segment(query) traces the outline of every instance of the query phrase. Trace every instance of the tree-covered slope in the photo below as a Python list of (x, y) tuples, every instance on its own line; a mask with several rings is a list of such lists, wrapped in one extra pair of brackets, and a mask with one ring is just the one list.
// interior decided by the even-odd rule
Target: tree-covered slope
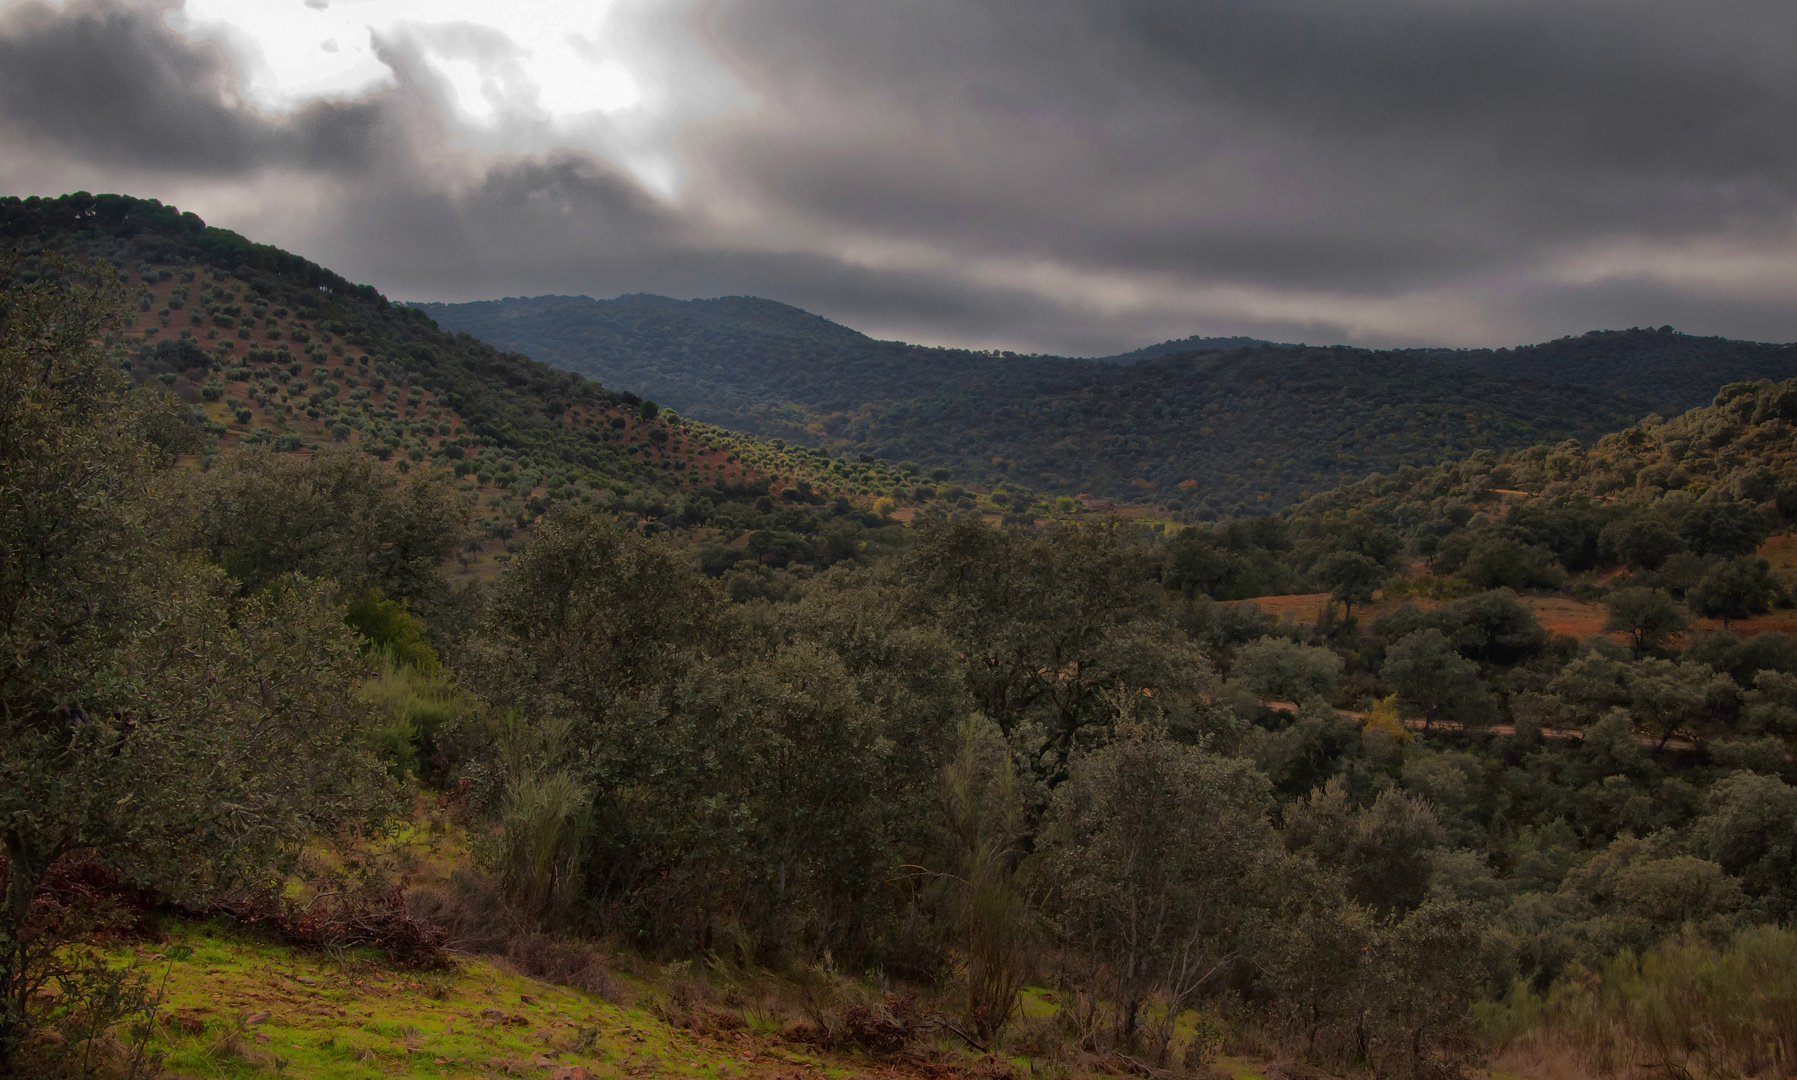
[(1375, 471), (1568, 438), (1590, 440), (1650, 413), (1674, 414), (1703, 403), (1725, 382), (1797, 376), (1797, 347), (1692, 337), (1664, 330), (1602, 332), (1511, 350), (1373, 350), (1212, 340), (1179, 352), (1150, 347), (1132, 363), (930, 348), (877, 340), (783, 304), (743, 297), (688, 301), (629, 295), (608, 302), (581, 297), (534, 297), (452, 305), (422, 305), (440, 324), (650, 397), (711, 422), (819, 446), (953, 468), (962, 480), (1016, 482), (1046, 491), (1163, 499), (1206, 516), (1256, 512), (1285, 505)]
[(1124, 364), (1180, 353), (1203, 351), (1223, 351), (1282, 344), (1243, 336), (1211, 337), (1193, 335), (1185, 338), (1169, 340), (1122, 353), (1092, 358), (1102, 362)]
[(49, 255), (113, 265), (130, 314), (114, 346), (138, 383), (161, 382), (190, 406), (191, 419), (207, 431), (202, 461), (225, 446), (265, 444), (276, 451), (303, 451), (334, 443), (359, 448), (402, 470), (431, 468), (453, 476), (479, 503), (477, 543), (463, 563), (504, 561), (541, 514), (557, 502), (578, 502), (656, 528), (698, 529), (730, 542), (749, 529), (768, 532), (778, 566), (822, 559), (824, 526), (882, 523), (872, 511), (876, 497), (913, 491), (916, 478), (878, 461), (845, 461), (679, 417), (581, 376), (437, 327), (427, 316), (290, 253), (243, 238), (151, 200), (80, 193), (53, 199), (0, 199), (0, 255), (18, 259), (28, 275)]
[(1668, 326), (1657, 329), (1641, 328), (1619, 331), (1592, 331), (1584, 335), (1510, 349), (1457, 351), (1438, 355), (1475, 370), (1543, 383), (1565, 382), (1610, 388), (1629, 396), (1654, 412), (1669, 416), (1706, 405), (1723, 385), (1767, 378), (1780, 381), (1797, 375), (1797, 344), (1773, 344), (1680, 334)]

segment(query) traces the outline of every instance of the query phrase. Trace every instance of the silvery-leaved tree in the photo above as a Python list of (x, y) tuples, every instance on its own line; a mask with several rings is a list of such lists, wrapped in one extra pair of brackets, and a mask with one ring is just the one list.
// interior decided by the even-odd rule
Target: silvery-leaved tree
[(127, 880), (179, 897), (269, 879), (307, 836), (365, 818), (379, 807), (380, 773), (368, 752), (366, 710), (353, 691), (364, 664), (327, 588), (287, 578), (245, 597), (220, 569), (168, 544), (164, 505), (145, 496), (172, 465), (186, 429), (172, 401), (131, 388), (106, 341), (117, 321), (117, 281), (110, 274), (52, 260), (23, 261), (0, 262), (0, 851), (5, 858), (0, 931), (0, 1075), (12, 1075), (36, 991), (54, 974), (59, 939), (34, 917), (43, 884), (59, 860), (82, 855), (107, 863)]

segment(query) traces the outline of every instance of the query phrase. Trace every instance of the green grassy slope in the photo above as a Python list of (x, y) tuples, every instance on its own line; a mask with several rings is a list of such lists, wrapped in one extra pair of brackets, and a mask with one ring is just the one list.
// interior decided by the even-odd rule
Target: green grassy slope
[(697, 417), (766, 436), (954, 468), (962, 481), (1012, 480), (1040, 490), (1175, 502), (1206, 516), (1257, 512), (1285, 505), (1367, 474), (1493, 449), (1600, 436), (1651, 412), (1675, 413), (1703, 403), (1726, 381), (1797, 376), (1797, 348), (1648, 331), (1603, 332), (1512, 350), (1377, 350), (1262, 345), (1156, 354), (1131, 364), (928, 348), (874, 340), (795, 308), (747, 297), (686, 301), (630, 295), (608, 302), (581, 297), (541, 297), (423, 307), (442, 324), (654, 398)]

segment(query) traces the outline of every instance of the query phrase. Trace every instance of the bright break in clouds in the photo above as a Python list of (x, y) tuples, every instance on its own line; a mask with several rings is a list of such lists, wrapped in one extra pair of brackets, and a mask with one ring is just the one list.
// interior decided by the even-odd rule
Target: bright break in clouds
[(1671, 323), (1686, 331), (1785, 341), (1797, 336), (1797, 68), (1786, 56), (1797, 13), (1788, 3), (1340, 2), (878, 3), (772, 0), (583, 3), (389, 0), (11, 0), (0, 4), (0, 188), (17, 195), (110, 190), (163, 199), (260, 240), (274, 241), (399, 297), (454, 300), (532, 293), (754, 294), (797, 304), (876, 334), (920, 341), (1098, 355), (1190, 333), (1384, 344), (1510, 344), (1603, 327)]

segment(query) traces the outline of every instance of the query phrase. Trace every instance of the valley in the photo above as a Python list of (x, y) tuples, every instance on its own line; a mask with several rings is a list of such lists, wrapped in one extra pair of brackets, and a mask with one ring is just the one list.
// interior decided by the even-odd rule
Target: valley
[(1671, 415), (1704, 404), (1723, 383), (1797, 377), (1797, 347), (1690, 337), (1666, 328), (1600, 332), (1516, 349), (1463, 350), (1322, 348), (1240, 340), (1172, 342), (1128, 363), (931, 348), (875, 340), (796, 308), (750, 297), (686, 301), (637, 294), (604, 301), (581, 297), (540, 297), (420, 307), (443, 325), (615, 386), (626, 386), (703, 420), (838, 453), (865, 453), (950, 469), (959, 482), (990, 485), (1008, 481), (1052, 496), (1086, 494), (1169, 508), (1201, 520), (1269, 512), (1376, 471), (1569, 438), (1590, 440), (1651, 414)]

